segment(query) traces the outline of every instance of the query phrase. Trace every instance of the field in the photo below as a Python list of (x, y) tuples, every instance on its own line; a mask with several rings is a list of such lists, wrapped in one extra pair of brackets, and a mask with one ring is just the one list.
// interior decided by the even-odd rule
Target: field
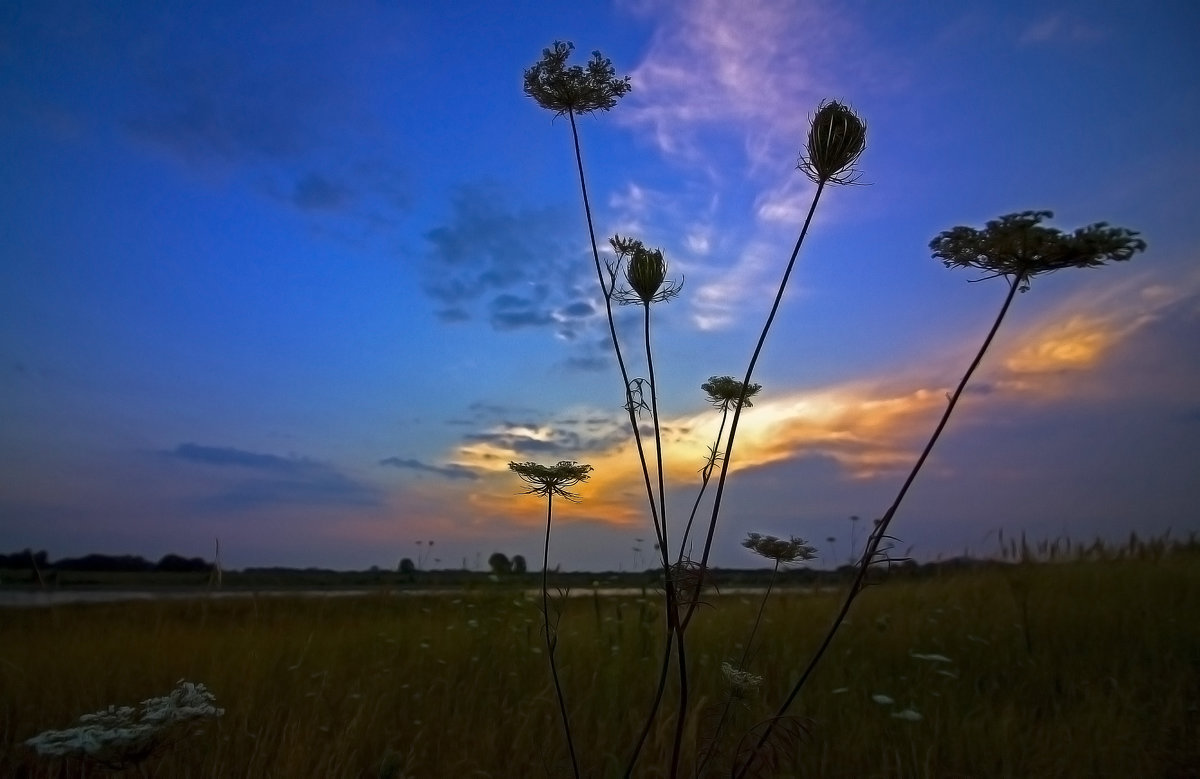
[[(126, 773), (162, 777), (560, 777), (569, 766), (539, 629), (538, 601), (518, 590), (479, 587), (456, 594), (321, 598), (283, 597), (74, 605), (0, 611), (0, 777), (106, 776), (102, 769), (75, 761), (41, 759), (21, 742), (43, 730), (67, 728), (82, 714), (167, 693), (180, 678), (208, 685), (225, 715)], [(793, 713), (807, 718), (809, 733), (781, 775), (837, 777), (1200, 777), (1200, 556), (1192, 549), (1158, 558), (1011, 565), (889, 581), (866, 591)], [(659, 660), (662, 617), (655, 597), (580, 595), (563, 603), (558, 658), (583, 771), (589, 777), (619, 776), (651, 696)], [(734, 703), (734, 728), (741, 733), (774, 709), (817, 641), (837, 606), (837, 592), (793, 590), (771, 599), (749, 668), (765, 677), (761, 692)], [(689, 636), (694, 698), (711, 706), (689, 720), (687, 754), (697, 755), (713, 713), (729, 697), (719, 663), (737, 659), (757, 608), (756, 595), (728, 593), (715, 596)], [(635, 776), (662, 776), (673, 723), (668, 715), (651, 738)]]

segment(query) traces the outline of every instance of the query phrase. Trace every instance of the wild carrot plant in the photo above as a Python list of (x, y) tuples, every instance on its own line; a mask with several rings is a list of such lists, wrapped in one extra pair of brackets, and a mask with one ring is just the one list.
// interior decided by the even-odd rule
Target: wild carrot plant
[[(663, 652), (658, 678), (643, 723), (624, 769), (625, 776), (634, 774), (645, 741), (659, 719), (672, 668), (677, 690), (668, 777), (679, 776), (683, 763), (683, 744), (692, 707), (687, 632), (701, 605), (741, 417), (762, 388), (752, 379), (821, 198), (829, 187), (857, 182), (858, 162), (866, 147), (866, 125), (850, 107), (835, 100), (820, 102), (813, 115), (797, 167), (816, 187), (741, 380), (717, 375), (701, 386), (721, 415), (719, 428), (703, 466), (697, 495), (683, 531), (674, 542), (668, 519), (661, 416), (651, 326), (653, 305), (671, 300), (681, 293), (682, 281), (668, 280), (668, 263), (661, 249), (649, 249), (638, 238), (616, 235), (609, 240), (613, 258), (601, 263), (584, 170), (577, 116), (611, 110), (631, 88), (629, 79), (616, 77), (611, 61), (595, 51), (586, 66), (566, 66), (574, 45), (556, 41), (524, 75), (524, 92), (542, 107), (568, 119), (593, 258), (624, 394), (624, 402), (646, 492), (647, 507), (661, 566), (665, 618)], [(1146, 246), (1135, 232), (1098, 223), (1067, 234), (1040, 224), (1051, 212), (1031, 211), (1001, 217), (980, 230), (960, 226), (942, 233), (929, 244), (934, 256), (950, 267), (973, 267), (1009, 281), (1009, 291), (989, 332), (949, 399), (942, 415), (891, 505), (875, 524), (856, 563), (854, 578), (828, 631), (774, 714), (745, 733), (732, 757), (732, 776), (760, 775), (773, 769), (777, 755), (806, 734), (808, 723), (787, 713), (843, 624), (856, 597), (865, 589), (871, 569), (891, 564), (889, 527), (1000, 327), (1017, 291), (1027, 291), (1034, 276), (1070, 267), (1090, 267), (1129, 259)], [(710, 771), (723, 739), (732, 700), (757, 688), (761, 678), (748, 668), (754, 640), (770, 590), (769, 586), (739, 661), (721, 664), (730, 695), (704, 746), (697, 749), (696, 775)], [(642, 306), (641, 344), (648, 372), (645, 378), (630, 376), (613, 313), (613, 302)], [(814, 558), (816, 550), (801, 538), (782, 539), (751, 533), (744, 546), (782, 566)], [(580, 771), (556, 669), (543, 585), (547, 646), (575, 775)], [(695, 528), (697, 510), (714, 474), (716, 481), (708, 522)], [(513, 463), (509, 466), (530, 484), (532, 475), (554, 470), (543, 465)], [(640, 414), (649, 413), (651, 428), (644, 441)], [(529, 491), (551, 497), (557, 490), (544, 484)], [(548, 504), (546, 544), (548, 549), (551, 517)], [(700, 545), (698, 558), (692, 556), (693, 543)]]

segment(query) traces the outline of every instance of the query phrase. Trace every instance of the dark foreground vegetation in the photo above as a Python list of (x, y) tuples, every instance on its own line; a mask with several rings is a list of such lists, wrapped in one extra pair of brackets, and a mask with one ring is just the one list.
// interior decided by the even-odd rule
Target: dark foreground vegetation
[[(209, 598), (0, 610), (0, 776), (54, 777), (107, 775), (101, 767), (72, 758), (41, 758), (23, 743), (44, 730), (72, 727), (81, 715), (162, 695), (182, 679), (206, 684), (225, 713), (128, 765), (126, 774), (165, 777), (321, 777), (557, 776), (570, 768), (561, 740), (550, 737), (559, 721), (540, 636), (540, 600), (517, 589), (482, 585), (455, 591), (389, 598), (390, 587), (353, 598)], [(1200, 765), (1200, 553), (1195, 544), (1138, 544), (1087, 553), (1060, 547), (1026, 550), (1026, 562), (917, 568), (866, 590), (796, 708), (804, 723), (774, 775), (840, 777), (1190, 777)], [(589, 595), (558, 600), (561, 681), (568, 692), (584, 776), (619, 776), (638, 725), (627, 714), (640, 708), (657, 674), (663, 637), (661, 603), (653, 590), (646, 595)], [(759, 688), (733, 691), (719, 666), (738, 657), (759, 600), (734, 588), (712, 595), (694, 627), (695, 690), (702, 715), (688, 720), (684, 767), (691, 776), (712, 718), (733, 696), (732, 726), (743, 733), (774, 710), (776, 691), (787, 688), (841, 601), (835, 587), (795, 588), (769, 600), (749, 667), (764, 678)], [(664, 776), (673, 738), (669, 720), (651, 734), (637, 776)]]

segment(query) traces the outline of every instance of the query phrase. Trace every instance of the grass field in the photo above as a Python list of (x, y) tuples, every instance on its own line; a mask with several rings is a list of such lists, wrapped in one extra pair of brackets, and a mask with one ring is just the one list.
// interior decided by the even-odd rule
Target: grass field
[[(75, 761), (41, 759), (21, 743), (44, 729), (71, 727), (81, 714), (164, 694), (181, 678), (208, 685), (225, 716), (141, 764), (143, 775), (163, 777), (560, 777), (569, 766), (543, 650), (537, 602), (519, 593), (476, 590), (456, 595), (170, 601), (0, 610), (0, 777), (100, 776), (101, 770)], [(894, 580), (866, 591), (793, 713), (809, 718), (810, 734), (782, 775), (840, 777), (1200, 777), (1200, 557), (1194, 550), (1153, 559), (1031, 564), (953, 573), (922, 580)], [(563, 607), (558, 657), (584, 775), (619, 776), (649, 700), (659, 661), (662, 616), (653, 597), (572, 597)], [(836, 593), (791, 593), (772, 599), (749, 668), (765, 677), (761, 693), (733, 706), (735, 729), (740, 733), (774, 710), (838, 605)], [(758, 603), (752, 596), (719, 595), (689, 634), (694, 699), (717, 708), (728, 696), (719, 663), (738, 659)], [(636, 776), (662, 776), (673, 723), (668, 715), (653, 734)], [(696, 755), (712, 716), (692, 716), (686, 750)], [(907, 710), (921, 714), (917, 721), (895, 715)]]

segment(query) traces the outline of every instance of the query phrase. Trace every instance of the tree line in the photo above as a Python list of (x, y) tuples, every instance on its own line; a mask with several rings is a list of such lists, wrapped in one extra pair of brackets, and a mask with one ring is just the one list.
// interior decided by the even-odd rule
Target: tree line
[(44, 571), (123, 572), (176, 572), (189, 573), (208, 572), (213, 569), (213, 563), (197, 556), (189, 558), (175, 554), (167, 554), (156, 562), (134, 555), (108, 555), (95, 553), (73, 558), (65, 558), (51, 562), (45, 550), (35, 551), (27, 549), (10, 554), (0, 554), (0, 569), (17, 569), (26, 570), (33, 568)]

